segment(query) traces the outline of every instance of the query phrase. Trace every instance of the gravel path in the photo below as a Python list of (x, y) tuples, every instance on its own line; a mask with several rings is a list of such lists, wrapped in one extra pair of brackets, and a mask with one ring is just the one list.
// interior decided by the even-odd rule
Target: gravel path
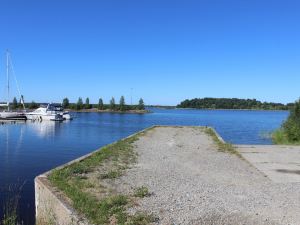
[(155, 214), (159, 219), (158, 224), (255, 224), (300, 224), (300, 183), (279, 184), (273, 182), (246, 161), (227, 153), (218, 152), (214, 143), (200, 128), (184, 127), (157, 127), (150, 130), (135, 143), (137, 151), (139, 155), (137, 164), (124, 175), (118, 182), (128, 185), (119, 185), (120, 191), (127, 192), (137, 187), (144, 186), (148, 187), (152, 195), (141, 199), (131, 211), (146, 211)]

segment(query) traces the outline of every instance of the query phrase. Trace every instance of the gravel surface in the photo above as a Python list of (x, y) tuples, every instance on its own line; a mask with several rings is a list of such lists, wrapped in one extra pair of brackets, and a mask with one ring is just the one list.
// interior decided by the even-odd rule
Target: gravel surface
[(148, 197), (140, 199), (134, 207), (130, 209), (131, 212), (144, 211), (151, 213), (158, 217), (157, 224), (253, 224), (296, 224), (300, 224), (300, 183), (277, 184), (273, 182), (248, 162), (228, 153), (219, 152), (210, 137), (205, 134), (202, 129), (190, 127), (157, 127), (150, 130), (135, 143), (138, 156), (137, 164), (118, 180), (120, 192), (132, 192), (135, 187), (146, 186), (152, 194)]

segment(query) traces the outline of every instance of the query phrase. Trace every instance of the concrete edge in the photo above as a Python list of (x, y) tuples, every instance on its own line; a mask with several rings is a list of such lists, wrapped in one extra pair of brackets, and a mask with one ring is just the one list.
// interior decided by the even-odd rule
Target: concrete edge
[(106, 146), (112, 145), (118, 142), (148, 131), (156, 127), (161, 127), (158, 125), (154, 125), (121, 139), (114, 142), (110, 144), (103, 146), (98, 149), (71, 161), (62, 165), (52, 169), (42, 174), (37, 176), (34, 180), (35, 188), (35, 204), (36, 220), (36, 224), (53, 224), (68, 225), (72, 224), (88, 225), (90, 224), (87, 219), (77, 213), (66, 199), (67, 199), (60, 190), (59, 190), (49, 182), (48, 177), (52, 171), (64, 168), (74, 163), (82, 161), (100, 150)]
[(80, 215), (75, 211), (61, 191), (51, 184), (48, 178), (52, 171), (64, 168), (74, 163), (82, 161), (87, 158), (99, 151), (104, 147), (115, 144), (120, 141), (130, 138), (148, 131), (155, 128), (160, 127), (183, 127), (206, 128), (211, 128), (215, 133), (217, 137), (221, 142), (225, 143), (221, 136), (218, 134), (214, 128), (205, 126), (180, 126), (158, 125), (154, 125), (144, 129), (112, 143), (101, 147), (98, 149), (62, 165), (52, 169), (42, 174), (37, 176), (34, 180), (35, 186), (35, 202), (36, 218), (37, 224), (53, 224), (68, 225), (72, 224), (83, 225), (87, 225), (91, 224), (81, 215)]
[(213, 130), (213, 131), (219, 140), (221, 142), (225, 144), (226, 142), (224, 140), (213, 127), (206, 127), (209, 128), (212, 130)]

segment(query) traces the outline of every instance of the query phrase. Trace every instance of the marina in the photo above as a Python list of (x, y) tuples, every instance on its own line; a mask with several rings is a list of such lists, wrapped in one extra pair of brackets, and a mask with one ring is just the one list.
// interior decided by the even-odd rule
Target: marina
[[(14, 73), (13, 67), (10, 55), (10, 54), (7, 50), (6, 55), (6, 73), (7, 83), (6, 87), (7, 91), (7, 101), (6, 103), (2, 103), (1, 102), (0, 107), (5, 107), (6, 109), (2, 111), (0, 111), (0, 120), (7, 120), (14, 121), (23, 120), (27, 120), (27, 118), (25, 115), (25, 107), (22, 95), (21, 94), (16, 77)], [(10, 98), (10, 79), (11, 73), (13, 73), (12, 75), (14, 76), (16, 84), (16, 86), (20, 96), (20, 101), (23, 107), (23, 110), (17, 110), (13, 111), (11, 110), (9, 98)]]
[[(11, 123), (15, 121), (24, 121), (28, 120), (37, 121), (57, 121), (70, 120), (73, 118), (68, 111), (64, 111), (61, 105), (57, 104), (50, 104), (40, 105), (40, 107), (32, 111), (28, 111), (25, 107), (23, 96), (20, 91), (19, 85), (15, 75), (11, 58), (9, 53), (7, 50), (6, 55), (6, 78), (7, 82), (6, 86), (7, 98), (7, 103), (0, 103), (0, 109), (4, 107), (4, 110), (0, 111), (0, 123), (5, 123), (1, 121), (7, 121)], [(20, 103), (23, 109), (16, 109), (12, 110), (10, 99), (10, 86), (11, 88), (10, 81), (11, 77), (14, 77), (16, 87), (20, 98)]]
[(300, 95), (299, 39), (300, 1), (174, 1), (170, 0), (136, 1), (19, 1), (1, 1), (0, 25), (2, 33), (0, 37), (0, 225), (43, 225), (47, 224), (116, 225), (274, 225), (300, 224)]

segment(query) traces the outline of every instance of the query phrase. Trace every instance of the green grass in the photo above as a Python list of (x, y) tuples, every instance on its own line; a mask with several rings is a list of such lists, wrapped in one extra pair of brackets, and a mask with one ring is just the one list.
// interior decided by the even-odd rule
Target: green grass
[(285, 134), (283, 129), (282, 128), (277, 130), (272, 133), (272, 140), (274, 144), (287, 145), (300, 145), (300, 142), (293, 142), (289, 141), (287, 135)]
[(146, 225), (152, 222), (155, 222), (157, 219), (152, 215), (150, 215), (143, 213), (140, 212), (138, 213), (132, 217), (130, 221), (129, 220), (128, 225)]
[(120, 177), (122, 174), (122, 172), (118, 170), (110, 170), (110, 171), (104, 174), (101, 174), (100, 177), (102, 179), (114, 179)]
[(149, 196), (150, 194), (148, 188), (144, 186), (142, 186), (140, 187), (136, 189), (135, 188), (134, 195), (136, 197), (143, 198)]
[[(131, 196), (127, 196), (114, 193), (112, 191), (104, 189), (107, 195), (99, 200), (88, 191), (84, 191), (88, 188), (94, 186), (86, 179), (86, 175), (93, 172), (96, 167), (106, 168), (107, 172), (97, 178), (103, 181), (107, 179), (114, 179), (122, 175), (125, 170), (136, 161), (137, 156), (133, 148), (132, 143), (138, 140), (139, 135), (143, 135), (144, 133), (141, 134), (128, 138), (102, 148), (87, 158), (63, 168), (55, 170), (48, 176), (51, 183), (65, 193), (65, 194), (71, 201), (73, 206), (79, 213), (84, 214), (91, 223), (98, 224), (108, 224), (114, 221), (118, 224), (130, 224), (134, 225), (151, 223), (150, 222), (151, 217), (145, 214), (129, 215), (127, 214), (126, 209), (131, 203)], [(141, 193), (142, 195), (147, 192), (144, 188)]]
[(213, 140), (216, 144), (218, 148), (219, 151), (223, 152), (227, 152), (231, 154), (237, 155), (238, 157), (242, 158), (241, 154), (240, 154), (232, 144), (221, 141), (218, 137), (215, 131), (211, 128), (205, 128), (205, 133), (209, 135)]

